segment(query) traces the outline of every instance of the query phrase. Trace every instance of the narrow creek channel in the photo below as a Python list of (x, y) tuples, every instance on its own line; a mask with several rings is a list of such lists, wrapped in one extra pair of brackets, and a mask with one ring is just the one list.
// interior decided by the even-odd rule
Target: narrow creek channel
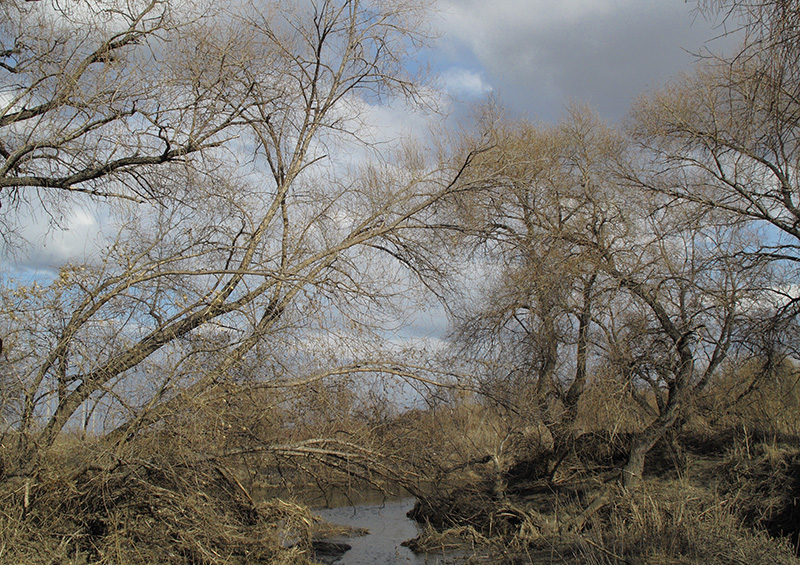
[(419, 533), (416, 523), (407, 517), (407, 512), (414, 506), (415, 498), (406, 498), (401, 500), (387, 501), (381, 504), (369, 504), (331, 508), (315, 509), (314, 513), (330, 523), (349, 527), (366, 529), (369, 533), (363, 536), (330, 538), (325, 541), (345, 542), (352, 547), (340, 556), (331, 556), (317, 555), (318, 560), (329, 565), (372, 565), (376, 564), (443, 565), (463, 562), (465, 556), (460, 551), (455, 554), (429, 553), (415, 554), (401, 543), (416, 537)]

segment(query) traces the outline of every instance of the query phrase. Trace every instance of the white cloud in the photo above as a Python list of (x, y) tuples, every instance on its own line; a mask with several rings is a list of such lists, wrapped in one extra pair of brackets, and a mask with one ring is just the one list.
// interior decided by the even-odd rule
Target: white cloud
[(63, 219), (59, 222), (61, 227), (53, 225), (49, 216), (43, 213), (30, 215), (25, 222), (19, 222), (24, 225), (19, 231), (19, 235), (26, 243), (21, 243), (22, 249), (6, 249), (4, 256), (0, 256), (0, 262), (5, 270), (22, 273), (44, 276), (54, 276), (58, 269), (66, 263), (80, 261), (89, 258), (96, 252), (98, 240), (102, 238), (102, 230), (103, 220), (100, 214), (89, 208), (76, 207)]
[(445, 90), (457, 97), (464, 98), (478, 98), (487, 95), (493, 90), (491, 85), (484, 79), (482, 73), (462, 67), (453, 67), (444, 71), (442, 75)]

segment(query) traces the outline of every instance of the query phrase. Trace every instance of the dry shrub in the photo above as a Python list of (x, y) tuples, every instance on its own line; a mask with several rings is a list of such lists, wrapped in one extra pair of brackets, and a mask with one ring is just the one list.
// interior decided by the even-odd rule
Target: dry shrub
[(631, 492), (620, 490), (610, 499), (614, 501), (593, 517), (577, 544), (581, 562), (591, 564), (646, 563), (650, 564), (667, 563), (702, 564), (747, 563), (792, 564), (798, 563), (787, 543), (772, 538), (765, 532), (746, 527), (731, 500), (716, 497), (704, 489), (694, 488), (679, 480), (665, 483), (651, 482), (641, 489)]
[(575, 424), (576, 432), (606, 432), (615, 434), (635, 432), (645, 427), (650, 419), (632, 398), (627, 383), (621, 381), (618, 375), (609, 369), (607, 373), (600, 373), (595, 380), (590, 383), (580, 398), (578, 408), (578, 416)]
[(435, 491), (419, 498), (414, 507), (409, 513), (409, 517), (422, 524), (427, 524), (439, 530), (443, 530), (454, 527), (473, 527), (488, 534), (496, 505), (496, 501), (490, 486), (483, 482), (470, 483), (466, 482), (460, 482), (457, 488)]
[(742, 516), (737, 500), (728, 496), (720, 496), (705, 488), (692, 486), (686, 481), (662, 481), (651, 478), (639, 490), (629, 491), (617, 486), (598, 484), (587, 490), (566, 489), (540, 493), (541, 500), (496, 500), (464, 491), (447, 499), (439, 499), (437, 507), (424, 500), (415, 509), (414, 517), (427, 520), (427, 530), (415, 541), (419, 549), (434, 550), (441, 548), (465, 547), (492, 555), (490, 562), (502, 563), (533, 562), (604, 564), (666, 563), (699, 564), (748, 563), (798, 564), (788, 540), (772, 538), (764, 529), (752, 527)]
[(739, 512), (745, 519), (747, 524), (766, 529), (772, 536), (785, 536), (791, 539), (793, 546), (797, 549), (800, 545), (800, 507), (797, 500), (800, 495), (800, 449), (795, 445), (788, 445), (776, 443), (757, 443), (748, 437), (737, 442), (731, 450), (728, 459), (720, 468), (721, 489), (728, 497), (734, 500)]
[(505, 478), (509, 485), (513, 489), (527, 483), (538, 481), (549, 478), (552, 470), (554, 455), (553, 438), (542, 424), (541, 426), (531, 426), (511, 435), (506, 444), (506, 453), (507, 467), (504, 471)]
[(703, 393), (693, 400), (692, 406), (687, 407), (687, 415), (693, 426), (710, 432), (735, 428), (745, 428), (775, 437), (800, 437), (800, 369), (795, 362), (788, 358), (773, 364), (764, 359), (752, 358), (741, 362), (729, 364)]
[(486, 537), (474, 528), (470, 526), (453, 527), (442, 531), (433, 528), (429, 523), (422, 527), (419, 535), (415, 538), (403, 543), (416, 552), (434, 553), (439, 551), (450, 554), (469, 547), (473, 552), (482, 547), (491, 546), (492, 540)]
[[(482, 404), (463, 399), (447, 404), (442, 404), (427, 410), (413, 410), (399, 416), (384, 428), (384, 433), (393, 439), (390, 449), (396, 456), (415, 468), (422, 479), (423, 489), (447, 488), (456, 484), (460, 485), (464, 475), (469, 475), (466, 480), (480, 480), (474, 473), (488, 471), (495, 475), (496, 463), (502, 460), (509, 445), (509, 439), (518, 432), (494, 410)], [(480, 462), (485, 463), (494, 458), (495, 463), (479, 469), (475, 466)]]
[(458, 403), (440, 406), (435, 410), (430, 411), (426, 427), (430, 430), (430, 445), (435, 449), (442, 463), (447, 467), (459, 464), (465, 460), (491, 453), (499, 453), (502, 449), (501, 444), (509, 432), (509, 425), (498, 412), (480, 403), (462, 400)]
[[(149, 458), (100, 456), (84, 451), (82, 458), (74, 447), (67, 456), (50, 455), (50, 463), (28, 479), (7, 478), (0, 486), (0, 560), (4, 563), (96, 563), (101, 564), (158, 563), (182, 564), (291, 563), (308, 563), (311, 517), (303, 508), (277, 501), (257, 505), (228, 469), (212, 461), (177, 460), (155, 456)], [(25, 505), (25, 489), (29, 492)], [(63, 465), (65, 458), (72, 464)]]
[(575, 458), (582, 469), (591, 473), (591, 475), (618, 468), (626, 461), (629, 451), (631, 438), (630, 434), (611, 431), (598, 431), (584, 434), (574, 439), (572, 450)]
[(543, 529), (550, 531), (541, 521), (542, 517), (509, 505), (497, 505), (493, 518), (505, 524), (504, 532), (499, 535), (497, 531), (491, 534), (469, 525), (461, 526), (453, 526), (443, 530), (437, 530), (429, 524), (424, 525), (418, 537), (405, 543), (415, 552), (423, 551), (431, 557), (440, 553), (447, 558), (445, 562), (472, 563), (516, 564), (531, 563), (560, 563), (568, 561), (549, 561), (548, 557), (559, 554), (559, 550), (553, 545), (546, 542), (541, 545), (547, 549), (536, 548), (532, 540), (541, 541), (545, 540), (541, 533)]

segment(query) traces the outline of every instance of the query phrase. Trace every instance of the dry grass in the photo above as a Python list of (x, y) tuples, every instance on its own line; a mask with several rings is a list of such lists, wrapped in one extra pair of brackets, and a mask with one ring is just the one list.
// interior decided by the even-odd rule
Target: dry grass
[[(457, 547), (480, 560), (497, 563), (799, 563), (794, 556), (800, 522), (796, 500), (800, 485), (800, 448), (777, 441), (792, 430), (785, 425), (787, 409), (763, 431), (754, 432), (750, 420), (738, 421), (733, 412), (721, 417), (710, 412), (718, 400), (699, 399), (680, 431), (670, 435), (649, 454), (644, 485), (633, 493), (619, 488), (613, 479), (624, 459), (630, 435), (641, 424), (623, 401), (600, 410), (600, 385), (588, 393), (565, 455), (556, 456), (556, 442), (545, 426), (465, 397), (459, 403), (374, 421), (340, 420), (335, 428), (294, 429), (290, 439), (301, 445), (316, 436), (338, 438), (337, 448), (294, 453), (247, 449), (258, 429), (243, 419), (241, 435), (205, 436), (193, 428), (178, 427), (135, 440), (124, 455), (95, 452), (91, 442), (65, 437), (29, 480), (7, 477), (0, 483), (0, 563), (146, 563), (205, 564), (268, 563), (307, 564), (312, 554), (312, 536), (321, 531), (304, 508), (278, 499), (256, 503), (248, 493), (257, 485), (299, 493), (314, 486), (327, 495), (336, 489), (393, 488), (399, 484), (425, 494), (415, 516), (429, 526), (416, 547), (444, 551)], [(197, 454), (211, 452), (224, 438), (226, 447), (242, 450), (241, 459), (227, 459), (228, 466)], [(262, 444), (275, 439), (280, 427), (264, 424)], [(341, 458), (343, 446), (358, 457)]]
[(600, 497), (596, 510), (579, 529), (575, 529), (576, 519), (585, 511), (588, 499), (574, 494), (561, 496), (558, 512), (544, 514), (523, 501), (499, 501), (483, 510), (486, 520), (483, 527), (472, 524), (436, 529), (429, 525), (415, 542), (414, 547), (429, 551), (461, 549), (494, 563), (573, 563), (605, 565), (632, 564), (746, 564), (761, 563), (796, 565), (798, 561), (788, 540), (771, 538), (766, 531), (750, 528), (729, 499), (717, 497), (706, 490), (675, 481), (669, 482), (650, 481), (633, 493), (614, 486), (605, 492), (596, 491), (589, 496)]
[(681, 481), (665, 482), (651, 481), (635, 492), (618, 491), (609, 504), (589, 523), (578, 541), (579, 554), (583, 562), (593, 564), (645, 563), (653, 564), (662, 563), (710, 564), (747, 563), (797, 564), (789, 543), (771, 538), (766, 532), (747, 527), (730, 499), (716, 497), (705, 489), (693, 487)]
[[(435, 550), (444, 547), (480, 547), (478, 555), (491, 555), (490, 561), (498, 563), (701, 564), (753, 563), (798, 564), (794, 549), (797, 542), (784, 534), (797, 530), (796, 511), (796, 494), (800, 488), (800, 448), (733, 439), (729, 433), (722, 439), (714, 438), (715, 444), (725, 442), (728, 449), (709, 457), (701, 457), (701, 439), (687, 452), (675, 457), (667, 448), (653, 454), (647, 479), (638, 490), (629, 491), (608, 480), (611, 475), (598, 473), (595, 460), (587, 463), (595, 471), (573, 475), (573, 481), (556, 484), (544, 481), (510, 484), (505, 497), (495, 497), (487, 481), (480, 482), (466, 472), (459, 477), (460, 487), (433, 494), (416, 507), (416, 517), (430, 526), (416, 542), (422, 548)], [(572, 464), (580, 465), (580, 456)]]
[(800, 505), (798, 505), (798, 493), (800, 493), (800, 448), (795, 443), (790, 445), (775, 442), (755, 443), (738, 441), (720, 468), (721, 489), (726, 496), (734, 500), (739, 513), (750, 526), (763, 529), (777, 537), (788, 537), (796, 549), (800, 544)]
[(134, 563), (205, 564), (269, 563), (304, 564), (309, 563), (311, 516), (301, 507), (276, 500), (257, 505), (229, 470), (217, 464), (169, 460), (156, 457), (116, 459), (85, 453), (83, 459), (73, 448), (70, 453), (71, 465), (49, 465), (28, 479), (7, 479), (0, 486), (0, 562), (39, 564), (66, 563), (78, 565), (85, 563), (125, 565)]
[[(590, 563), (606, 564), (629, 563), (800, 563), (796, 556), (800, 540), (800, 449), (797, 445), (800, 416), (800, 372), (789, 363), (772, 375), (757, 375), (758, 366), (731, 367), (729, 383), (723, 379), (687, 406), (679, 427), (669, 432), (648, 455), (642, 487), (632, 492), (618, 487), (613, 475), (625, 462), (630, 436), (645, 424), (629, 397), (614, 388), (614, 382), (599, 381), (582, 396), (578, 419), (570, 431), (568, 450), (556, 456), (553, 438), (543, 441), (533, 420), (493, 411), (490, 406), (453, 406), (451, 423), (441, 418), (442, 443), (452, 444), (450, 467), (439, 489), (435, 484), (417, 508), (416, 517), (433, 528), (417, 542), (427, 548), (477, 543), (494, 555), (493, 562)], [(750, 382), (758, 382), (759, 388), (737, 390)], [(555, 474), (548, 476), (545, 470), (556, 461)], [(488, 464), (481, 454), (493, 457), (494, 466)], [(462, 444), (455, 445), (460, 432)]]

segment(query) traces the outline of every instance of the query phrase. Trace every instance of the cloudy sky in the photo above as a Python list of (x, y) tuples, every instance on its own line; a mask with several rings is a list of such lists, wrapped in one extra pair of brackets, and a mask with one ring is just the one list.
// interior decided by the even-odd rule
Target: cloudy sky
[(607, 119), (620, 120), (637, 94), (658, 86), (680, 71), (688, 69), (704, 47), (721, 48), (722, 42), (707, 42), (720, 35), (722, 28), (715, 22), (693, 13), (694, 0), (517, 0), (439, 0), (440, 14), (436, 21), (441, 36), (433, 53), (437, 69), (451, 92), (465, 100), (490, 92), (512, 111), (535, 120), (556, 120), (567, 101), (586, 102)]
[[(511, 114), (546, 123), (557, 120), (569, 101), (587, 103), (609, 121), (622, 121), (635, 97), (663, 84), (680, 72), (689, 71), (700, 53), (719, 52), (736, 39), (719, 37), (725, 31), (721, 23), (694, 13), (695, 0), (593, 0), (439, 0), (439, 14), (435, 22), (440, 36), (431, 52), (434, 66), (449, 94), (466, 103), (478, 101), (490, 94), (499, 100)], [(418, 318), (404, 333), (417, 338), (445, 333), (447, 322), (442, 311), (433, 310), (431, 316)]]
[[(635, 96), (663, 83), (682, 70), (689, 70), (697, 54), (710, 45), (715, 50), (722, 48), (723, 42), (708, 42), (721, 34), (722, 29), (717, 23), (692, 13), (695, 0), (589, 0), (439, 0), (432, 25), (439, 38), (424, 55), (429, 56), (448, 94), (466, 103), (476, 102), (491, 93), (513, 114), (539, 121), (555, 121), (569, 101), (585, 102), (610, 121), (622, 119)], [(32, 244), (23, 257), (0, 257), (0, 263), (22, 272), (55, 272), (54, 268), (68, 260), (74, 260), (92, 248), (91, 241), (97, 237), (103, 206), (75, 208), (60, 224), (69, 226), (68, 232), (54, 229), (47, 215), (32, 219), (24, 234)], [(427, 118), (408, 114), (407, 109), (371, 107), (370, 113), (375, 122), (383, 123), (382, 135), (390, 138), (410, 129), (424, 130)]]

